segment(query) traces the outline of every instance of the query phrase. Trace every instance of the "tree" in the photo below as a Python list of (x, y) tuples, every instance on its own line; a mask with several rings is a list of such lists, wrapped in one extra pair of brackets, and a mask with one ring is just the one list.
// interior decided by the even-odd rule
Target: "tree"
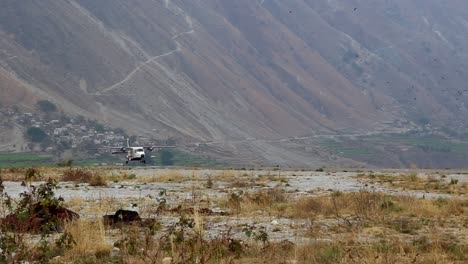
[(174, 165), (174, 159), (173, 161), (174, 156), (172, 152), (168, 150), (163, 150), (162, 149), (160, 158), (161, 162), (161, 165), (164, 166), (170, 166)]
[(39, 110), (45, 113), (56, 112), (57, 110), (57, 106), (53, 103), (47, 100), (41, 100), (37, 102), (37, 106)]
[(35, 127), (31, 127), (26, 131), (26, 135), (32, 142), (37, 143), (41, 143), (46, 140), (48, 136), (41, 128)]
[(94, 126), (94, 127), (96, 131), (96, 132), (101, 133), (105, 132), (105, 128), (104, 125), (100, 124), (101, 123), (96, 123)]

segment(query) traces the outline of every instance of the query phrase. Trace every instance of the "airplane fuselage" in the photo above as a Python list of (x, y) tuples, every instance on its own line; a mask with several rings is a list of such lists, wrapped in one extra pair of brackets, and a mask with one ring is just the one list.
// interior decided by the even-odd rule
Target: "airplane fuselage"
[(111, 147), (110, 149), (113, 151), (112, 154), (126, 154), (126, 159), (125, 163), (127, 164), (131, 161), (139, 161), (142, 163), (146, 163), (146, 155), (145, 150), (151, 151), (156, 150), (164, 148), (174, 148), (174, 146), (155, 146), (153, 145), (147, 146), (131, 147), (129, 143), (129, 139), (127, 139), (127, 143), (126, 147)]
[(127, 154), (127, 164), (128, 162), (129, 161), (140, 161), (144, 163), (145, 163), (145, 153), (144, 148), (138, 147), (132, 147), (128, 149)]

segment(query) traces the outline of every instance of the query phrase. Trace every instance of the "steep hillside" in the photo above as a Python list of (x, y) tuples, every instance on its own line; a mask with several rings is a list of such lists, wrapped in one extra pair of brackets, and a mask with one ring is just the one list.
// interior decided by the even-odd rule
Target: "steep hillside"
[[(457, 133), (466, 131), (465, 83), (468, 77), (464, 71), (468, 50), (462, 45), (468, 41), (468, 5), (462, 1), (452, 1), (448, 4), (435, 0), (418, 1), (312, 0), (239, 0), (235, 1), (221, 0), (111, 0), (23, 1), (5, 0), (0, 3), (0, 89), (5, 96), (0, 101), (2, 107), (20, 104), (30, 108), (39, 97), (54, 101), (66, 113), (96, 119), (134, 134), (165, 138), (172, 135), (184, 142), (205, 143), (192, 150), (217, 157), (234, 158), (239, 162), (271, 164), (312, 165), (330, 162), (329, 156), (316, 146), (294, 139), (319, 135), (350, 134), (373, 134), (385, 132), (402, 132), (429, 124)], [(348, 162), (342, 158), (333, 162)]]

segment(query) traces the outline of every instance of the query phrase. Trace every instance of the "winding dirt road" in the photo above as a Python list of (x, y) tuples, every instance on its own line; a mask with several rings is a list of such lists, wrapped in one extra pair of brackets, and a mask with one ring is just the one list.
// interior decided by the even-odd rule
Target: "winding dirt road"
[[(174, 40), (176, 44), (176, 48), (173, 50), (163, 54), (152, 57), (145, 61), (141, 63), (133, 70), (122, 80), (94, 94), (95, 95), (102, 95), (102, 93), (105, 93), (115, 89), (124, 84), (133, 78), (134, 75), (145, 66), (146, 66), (151, 63), (160, 58), (168, 56), (172, 54), (181, 50), (181, 44), (176, 39), (184, 35), (190, 34), (194, 34), (195, 32), (192, 21), (188, 15), (185, 15), (185, 18), (190, 30), (183, 32), (177, 34), (172, 37), (172, 40)], [(167, 1), (166, 0), (166, 7), (167, 9), (170, 3), (171, 2)]]

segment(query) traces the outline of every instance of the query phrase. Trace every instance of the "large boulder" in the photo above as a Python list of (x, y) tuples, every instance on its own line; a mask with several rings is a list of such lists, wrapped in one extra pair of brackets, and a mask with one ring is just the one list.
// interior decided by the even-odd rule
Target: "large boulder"
[(142, 220), (137, 211), (124, 210), (120, 209), (113, 215), (107, 215), (103, 216), (104, 223), (107, 225), (112, 225), (122, 223), (128, 224), (129, 223), (137, 222), (141, 222)]

